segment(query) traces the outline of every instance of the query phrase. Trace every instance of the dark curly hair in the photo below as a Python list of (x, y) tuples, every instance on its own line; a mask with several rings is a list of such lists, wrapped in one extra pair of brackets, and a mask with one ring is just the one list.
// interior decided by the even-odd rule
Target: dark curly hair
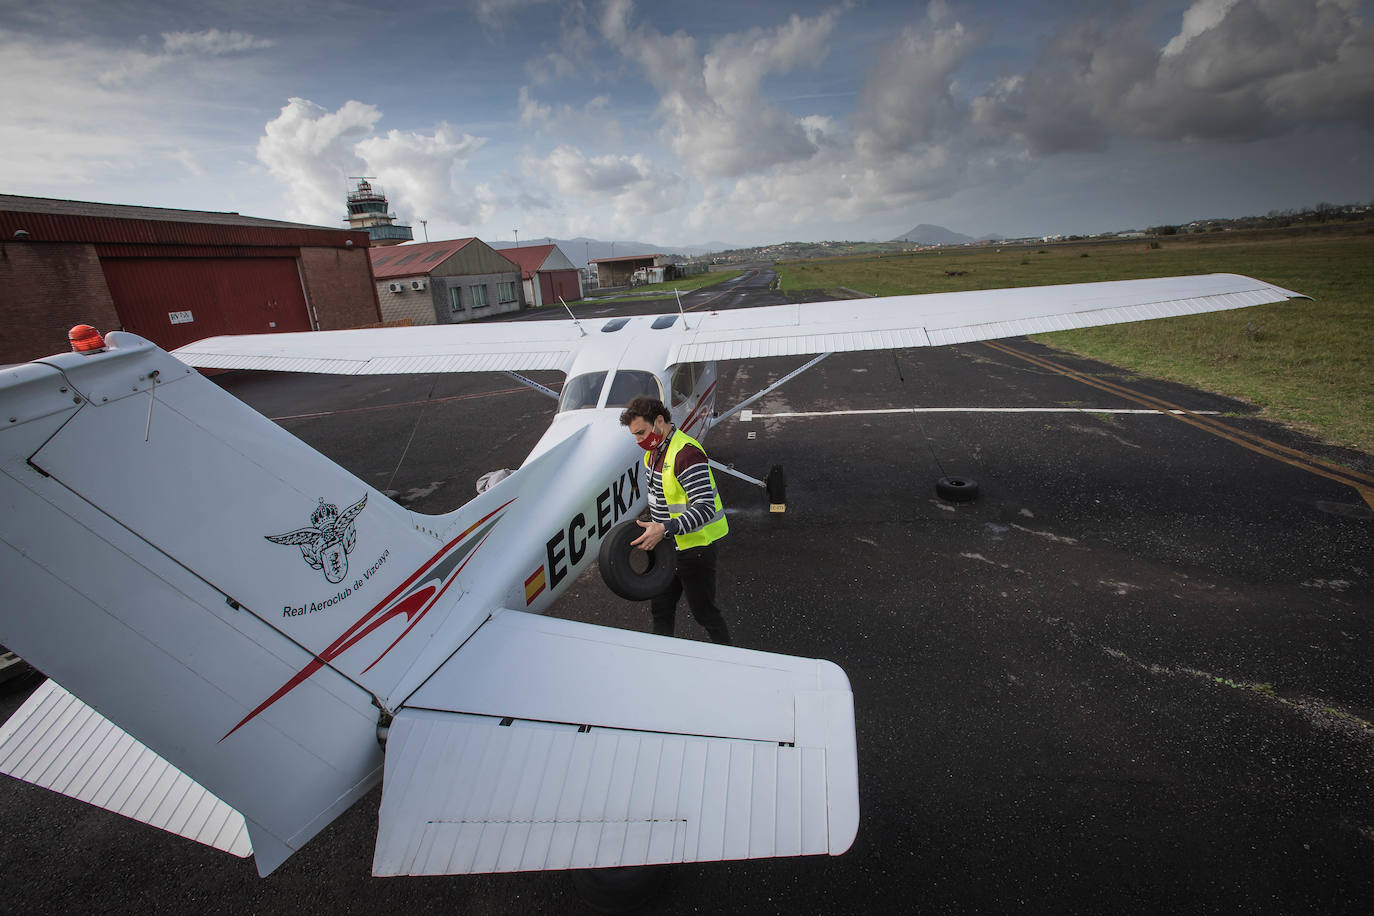
[(635, 418), (640, 418), (651, 424), (661, 415), (668, 424), (672, 422), (670, 411), (660, 400), (643, 395), (639, 395), (632, 399), (619, 416), (620, 425), (628, 427)]

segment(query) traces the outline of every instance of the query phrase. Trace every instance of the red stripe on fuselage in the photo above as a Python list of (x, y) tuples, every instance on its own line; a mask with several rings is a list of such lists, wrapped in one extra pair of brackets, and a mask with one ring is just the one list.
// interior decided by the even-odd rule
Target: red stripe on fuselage
[[(430, 601), (414, 602), (410, 599), (426, 594), (423, 589), (391, 609), (388, 605), (480, 526), (512, 504), (513, 498), (471, 525), (442, 548), (315, 658), (246, 716), (219, 740), (222, 741), (301, 684), (327, 663), (332, 661), (385, 623), (400, 614), (405, 614), (409, 620), (412, 613), (417, 615), (399, 638), (381, 654), (384, 655), (408, 634), (418, 620), (456, 578), (458, 574), (471, 558), (471, 554)], [(373, 620), (372, 618), (385, 608), (388, 612)], [(472, 551), (473, 555), (485, 541), (485, 538)], [(364, 672), (380, 661), (380, 655)]]

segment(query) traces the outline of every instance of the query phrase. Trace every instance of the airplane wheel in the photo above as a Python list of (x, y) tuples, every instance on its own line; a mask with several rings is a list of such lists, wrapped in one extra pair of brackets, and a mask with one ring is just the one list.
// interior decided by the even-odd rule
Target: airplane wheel
[(598, 566), (603, 579), (612, 592), (625, 599), (635, 601), (647, 600), (667, 590), (675, 573), (675, 549), (667, 536), (650, 552), (631, 546), (631, 542), (639, 537), (644, 530), (632, 519), (615, 526), (602, 540), (598, 554)]
[(950, 502), (968, 502), (977, 498), (979, 490), (977, 483), (970, 478), (958, 476), (945, 476), (936, 481), (936, 492), (939, 497)]
[(766, 498), (772, 511), (784, 511), (786, 500), (786, 489), (785, 476), (781, 465), (773, 465), (765, 480)]
[(626, 913), (643, 906), (659, 893), (666, 883), (669, 876), (669, 865), (648, 865), (580, 870), (571, 871), (571, 878), (575, 888), (583, 899), (596, 910), (607, 913)]

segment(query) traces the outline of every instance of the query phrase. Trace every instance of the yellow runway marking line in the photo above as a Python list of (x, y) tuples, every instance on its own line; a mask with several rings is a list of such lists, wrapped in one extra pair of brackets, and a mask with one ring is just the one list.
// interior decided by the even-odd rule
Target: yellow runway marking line
[(1160, 399), (1071, 369), (1041, 357), (1025, 353), (1000, 342), (983, 341), (984, 345), (999, 352), (1148, 407), (1257, 453), (1300, 469), (1352, 487), (1374, 508), (1374, 477), (1352, 469), (1345, 468), (1269, 440), (1255, 434), (1243, 431)]

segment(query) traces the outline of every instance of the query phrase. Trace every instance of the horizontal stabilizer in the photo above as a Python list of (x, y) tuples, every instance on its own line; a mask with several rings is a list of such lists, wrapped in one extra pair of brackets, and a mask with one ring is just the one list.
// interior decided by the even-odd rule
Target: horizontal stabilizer
[[(374, 875), (417, 875), (601, 867), (845, 852), (858, 830), (858, 794), (852, 694), (843, 672), (831, 663), (678, 640), (505, 611), (495, 616), (396, 716), (389, 733)], [(503, 691), (483, 690), (493, 667), (499, 668)]]
[(375, 876), (435, 875), (506, 871), (609, 867), (844, 852), (849, 840), (832, 843), (826, 794), (827, 756), (825, 748), (780, 746), (776, 743), (600, 729), (550, 728), (522, 721), (505, 726), (493, 718), (408, 710), (397, 716), (390, 733), (387, 767), (409, 775), (409, 780), (386, 779), (374, 869)]
[(0, 772), (243, 858), (253, 854), (243, 816), (52, 680), (46, 680), (0, 728)]

